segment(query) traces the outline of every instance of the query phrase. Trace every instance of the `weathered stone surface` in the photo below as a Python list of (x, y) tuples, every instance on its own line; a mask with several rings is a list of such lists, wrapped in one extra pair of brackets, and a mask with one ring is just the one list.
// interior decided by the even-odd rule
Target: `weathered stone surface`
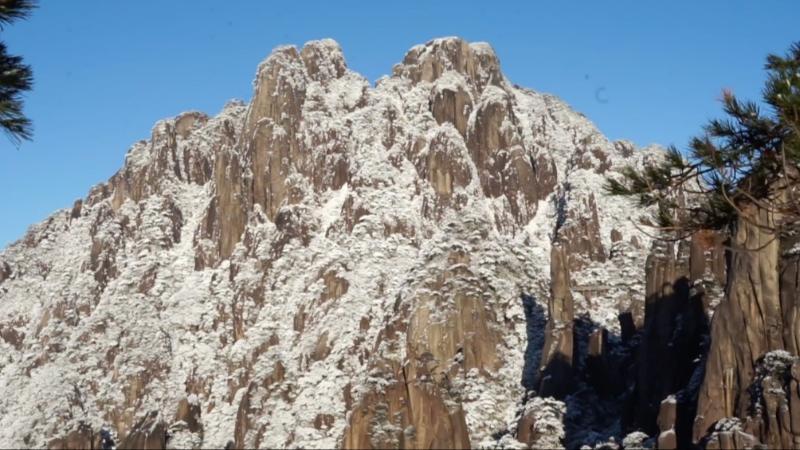
[(322, 82), (342, 77), (345, 73), (347, 68), (342, 50), (338, 43), (330, 39), (322, 39), (324, 40), (312, 41), (305, 44), (300, 53), (308, 75), (311, 79)]
[(669, 429), (660, 433), (657, 440), (657, 449), (662, 450), (673, 450), (678, 448), (676, 433), (673, 429)]
[(234, 435), (234, 443), (233, 448), (238, 449), (243, 449), (253, 447), (247, 444), (246, 439), (248, 431), (254, 428), (253, 413), (251, 409), (251, 399), (257, 389), (257, 383), (251, 383), (242, 396), (236, 416)]
[(74, 202), (73, 207), (70, 213), (70, 217), (71, 219), (75, 219), (80, 218), (83, 205), (83, 199), (79, 199)]
[(203, 428), (201, 419), (202, 413), (201, 407), (198, 402), (194, 402), (190, 403), (187, 398), (183, 398), (179, 403), (174, 418), (174, 422), (185, 422), (190, 432), (195, 433), (203, 433)]
[(663, 398), (680, 393), (675, 403), (677, 422), (673, 424), (669, 439), (676, 439), (676, 445), (680, 447), (690, 445), (691, 423), (695, 414), (693, 395), (692, 376), (696, 377), (706, 349), (704, 344), (708, 329), (707, 318), (710, 314), (711, 292), (716, 292), (724, 281), (724, 254), (720, 234), (703, 231), (698, 233), (688, 241), (679, 242), (676, 249), (672, 243), (656, 243), (646, 263), (646, 286), (645, 319), (637, 352), (636, 402), (634, 420), (638, 427), (652, 433), (665, 431), (660, 422), (659, 402), (664, 408)]
[(657, 421), (659, 432), (657, 443), (658, 450), (667, 449), (673, 450), (678, 448), (677, 436), (675, 430), (677, 411), (677, 403), (674, 397), (670, 396), (663, 400), (660, 405)]
[(159, 411), (151, 411), (137, 423), (120, 443), (118, 447), (120, 449), (160, 450), (166, 448), (167, 425), (160, 419)]
[(48, 449), (57, 450), (75, 450), (103, 448), (97, 445), (98, 443), (96, 437), (91, 427), (81, 421), (76, 429), (70, 432), (64, 437), (51, 440), (48, 444)]
[(797, 249), (800, 242), (800, 235), (781, 238), (779, 269), (780, 299), (784, 328), (783, 327), (785, 349), (794, 355), (800, 355), (800, 253)]
[(540, 371), (539, 394), (543, 396), (551, 396), (562, 399), (571, 389), (573, 373), (573, 350), (574, 340), (573, 331), (574, 309), (571, 291), (569, 269), (565, 250), (561, 247), (554, 245), (551, 252), (551, 294), (548, 304), (548, 320), (545, 332), (545, 341), (541, 360)]
[(532, 449), (545, 448), (563, 448), (564, 442), (563, 417), (566, 411), (562, 402), (550, 398), (536, 397), (527, 398), (521, 406), (521, 416), (517, 424), (515, 437), (517, 441)]
[(454, 188), (464, 188), (471, 182), (471, 176), (468, 156), (463, 146), (463, 142), (447, 133), (440, 133), (431, 140), (427, 157), (419, 170), (422, 177), (426, 178), (439, 196), (447, 198), (454, 194)]
[[(252, 448), (258, 448), (264, 438), (266, 427), (258, 423), (259, 416), (263, 415), (269, 401), (273, 394), (279, 393), (283, 396), (287, 394), (287, 390), (283, 390), (286, 373), (286, 367), (279, 359), (274, 364), (268, 375), (259, 377), (252, 377), (252, 367), (245, 367), (245, 380), (237, 384), (240, 397), (234, 425), (234, 434), (231, 448), (239, 449)], [(278, 344), (274, 340), (270, 340), (251, 357), (250, 361), (256, 362), (261, 353), (266, 351), (270, 346)]]
[(346, 294), (349, 288), (349, 282), (344, 278), (340, 277), (336, 271), (332, 270), (326, 272), (322, 277), (324, 284), (324, 289), (319, 300), (321, 304), (333, 300), (340, 298), (342, 295)]
[(462, 86), (448, 86), (438, 89), (434, 89), (431, 95), (431, 112), (436, 120), (439, 124), (446, 122), (452, 123), (462, 136), (466, 136), (469, 117), (472, 109), (473, 103), (470, 93)]
[[(130, 152), (125, 167), (109, 180), (109, 189), (112, 193), (112, 207), (117, 211), (127, 199), (137, 202), (151, 195), (162, 193), (165, 180), (171, 178), (204, 185), (211, 177), (211, 164), (210, 155), (200, 152), (192, 151), (191, 147), (197, 144), (191, 141), (179, 146), (179, 140), (189, 140), (193, 130), (207, 123), (209, 119), (205, 114), (190, 111), (173, 119), (159, 122), (154, 128), (149, 145), (143, 142), (138, 143)], [(146, 161), (141, 161), (144, 157), (143, 153), (148, 155)], [(148, 146), (144, 148), (136, 146)]]
[(408, 78), (414, 82), (432, 82), (449, 70), (461, 73), (480, 94), (487, 85), (498, 85), (502, 80), (498, 60), (493, 50), (487, 44), (479, 43), (470, 44), (460, 38), (444, 38), (434, 40), (422, 45), (413, 48), (406, 54), (402, 64), (395, 66), (393, 71), (395, 75)]
[(1, 284), (11, 277), (12, 273), (12, 270), (10, 266), (7, 262), (1, 261), (0, 262), (0, 284)]
[[(398, 307), (392, 321), (383, 330), (376, 345), (376, 353), (381, 345), (405, 345), (407, 364), (379, 358), (371, 364), (372, 370), (380, 373), (387, 379), (388, 387), (375, 391), (369, 390), (354, 409), (344, 439), (344, 448), (384, 448), (388, 445), (403, 448), (466, 448), (470, 446), (464, 412), (452, 394), (451, 380), (475, 369), (485, 376), (499, 368), (501, 363), (497, 358), (498, 337), (492, 325), (496, 320), (486, 308), (482, 299), (470, 294), (481, 291), (468, 280), (474, 280), (468, 268), (469, 258), (465, 253), (452, 251), (447, 260), (449, 268), (425, 284), (425, 292), (438, 292), (445, 295), (423, 294), (410, 303), (415, 306), (413, 311)], [(374, 428), (382, 421), (377, 418), (388, 418), (398, 432), (392, 435), (386, 435)], [(396, 341), (399, 332), (406, 332), (405, 344)]]
[(779, 261), (779, 242), (766, 227), (772, 226), (775, 220), (772, 213), (747, 204), (742, 208), (747, 217), (739, 220), (731, 240), (734, 250), (731, 260), (727, 297), (716, 309), (711, 329), (711, 344), (705, 368), (705, 377), (699, 393), (694, 439), (699, 440), (709, 429), (712, 424), (723, 417), (746, 417), (752, 401), (749, 386), (754, 378), (754, 367), (756, 360), (769, 351), (784, 348), (784, 326), (781, 311), (778, 267)]
[[(247, 211), (250, 206), (242, 178), (243, 169), (237, 154), (227, 149), (223, 149), (217, 156), (215, 174), (216, 195), (211, 200), (205, 212), (201, 227), (199, 227), (195, 239), (196, 259), (195, 268), (199, 269), (215, 265), (220, 259), (224, 259), (232, 255), (235, 245), (239, 242), (247, 220)], [(204, 245), (204, 241), (209, 242), (211, 245)]]
[(603, 245), (600, 230), (600, 223), (595, 195), (592, 193), (587, 197), (580, 199), (580, 203), (567, 211), (565, 221), (558, 229), (558, 240), (564, 247), (569, 260), (569, 267), (573, 270), (578, 270), (584, 267), (592, 261), (602, 262), (606, 260), (607, 255)]
[[(648, 238), (625, 227), (618, 202), (593, 189), (606, 171), (619, 167), (621, 154), (588, 121), (552, 97), (514, 86), (501, 75), (496, 55), (487, 45), (445, 38), (411, 50), (395, 73), (373, 84), (348, 69), (337, 43), (314, 41), (299, 49), (280, 47), (258, 70), (251, 104), (231, 103), (214, 119), (193, 111), (156, 124), (150, 139), (133, 145), (122, 170), (107, 183), (94, 187), (80, 207), (58, 212), (1, 255), (13, 274), (0, 265), (0, 345), (5, 350), (0, 410), (25, 411), (19, 418), (0, 418), (0, 444), (33, 447), (47, 445), (62, 423), (82, 411), (93, 424), (104, 424), (128, 445), (184, 447), (304, 447), (423, 447), (516, 446), (513, 435), (529, 445), (548, 448), (566, 443), (565, 422), (575, 420), (560, 400), (538, 409), (535, 381), (540, 362), (548, 278), (547, 253), (554, 238), (562, 250), (550, 307), (552, 335), (545, 358), (567, 357), (575, 382), (603, 403), (621, 392), (612, 380), (619, 373), (614, 320), (618, 308), (637, 312), (639, 297), (593, 287), (571, 300), (568, 272), (592, 286), (622, 268), (639, 275)], [(588, 343), (571, 344), (575, 307), (595, 320)], [(600, 243), (613, 229), (623, 230), (613, 258)], [(523, 399), (527, 419), (505, 431)], [(144, 412), (158, 410), (158, 418), (139, 420)]]

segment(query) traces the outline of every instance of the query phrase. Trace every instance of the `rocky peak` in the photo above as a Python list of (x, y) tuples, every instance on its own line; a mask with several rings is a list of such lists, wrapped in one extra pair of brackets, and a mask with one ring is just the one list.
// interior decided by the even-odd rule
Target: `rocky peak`
[(422, 81), (432, 83), (451, 70), (462, 75), (477, 96), (483, 92), (484, 88), (490, 85), (498, 86), (505, 82), (500, 70), (499, 61), (494, 51), (488, 43), (469, 43), (457, 37), (449, 37), (432, 40), (423, 45), (414, 46), (405, 56), (402, 63), (394, 67), (393, 71), (394, 75), (410, 79), (414, 84)]
[(322, 39), (324, 40), (310, 41), (305, 44), (300, 53), (308, 74), (313, 80), (321, 82), (337, 78), (341, 78), (345, 73), (347, 68), (342, 50), (338, 43), (331, 39)]
[[(121, 170), (70, 209), (57, 212), (0, 254), (0, 345), (8, 358), (0, 366), (0, 446), (40, 446), (93, 441), (103, 429), (114, 442), (140, 446), (236, 447), (437, 447), (551, 445), (563, 438), (572, 443), (592, 440), (564, 425), (576, 416), (564, 396), (572, 388), (534, 381), (555, 372), (550, 361), (566, 358), (576, 383), (588, 383), (584, 367), (593, 366), (590, 391), (614, 377), (620, 340), (620, 315), (639, 316), (644, 308), (644, 266), (651, 240), (629, 223), (644, 212), (597, 190), (605, 175), (628, 163), (643, 164), (659, 150), (638, 151), (606, 140), (588, 120), (551, 96), (513, 86), (504, 77), (490, 46), (446, 37), (415, 47), (376, 86), (347, 68), (339, 45), (330, 40), (312, 41), (301, 48), (279, 47), (258, 67), (250, 104), (230, 103), (215, 117), (191, 112), (157, 123), (149, 140), (134, 144)], [(620, 432), (599, 419), (584, 427), (600, 436)], [(544, 345), (545, 327), (560, 331), (560, 338)], [(536, 396), (541, 385), (565, 401)], [(604, 396), (620, 392), (612, 385)]]

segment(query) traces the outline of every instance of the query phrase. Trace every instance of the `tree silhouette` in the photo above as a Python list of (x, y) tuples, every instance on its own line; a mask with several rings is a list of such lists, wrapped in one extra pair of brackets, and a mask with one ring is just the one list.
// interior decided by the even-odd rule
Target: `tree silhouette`
[[(32, 123), (23, 113), (23, 105), (22, 94), (31, 89), (33, 82), (33, 75), (30, 67), (24, 63), (22, 58), (8, 53), (6, 45), (0, 41), (0, 126), (12, 142), (17, 145), (23, 140), (30, 140), (32, 136)], [(31, 0), (0, 0), (0, 30), (17, 20), (27, 18), (37, 4)]]
[[(777, 238), (797, 233), (800, 226), (800, 193), (797, 188), (800, 177), (800, 43), (794, 43), (785, 56), (769, 55), (765, 66), (768, 76), (762, 95), (766, 113), (753, 101), (741, 101), (729, 90), (723, 91), (722, 100), (726, 118), (710, 120), (702, 135), (692, 139), (685, 155), (671, 146), (661, 162), (641, 168), (629, 166), (607, 179), (605, 190), (613, 195), (632, 196), (642, 206), (655, 206), (655, 212), (646, 224), (655, 227), (663, 239), (681, 239), (701, 229), (722, 229), (738, 220), (750, 220), (749, 215), (742, 212), (742, 205), (750, 204), (770, 212), (778, 218), (768, 229)], [(757, 223), (762, 229), (768, 225)]]

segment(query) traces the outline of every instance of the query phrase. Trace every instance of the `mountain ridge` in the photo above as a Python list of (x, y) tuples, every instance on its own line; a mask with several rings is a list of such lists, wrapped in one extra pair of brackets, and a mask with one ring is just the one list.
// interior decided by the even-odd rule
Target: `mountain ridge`
[[(563, 251), (576, 311), (619, 341), (623, 339), (618, 315), (628, 313), (638, 325), (644, 322), (644, 269), (651, 242), (630, 220), (645, 212), (597, 190), (605, 177), (626, 164), (642, 164), (661, 155), (657, 147), (637, 151), (629, 142), (609, 142), (589, 121), (554, 97), (515, 87), (504, 77), (491, 46), (447, 37), (416, 46), (375, 85), (348, 69), (339, 45), (330, 40), (311, 41), (302, 48), (282, 45), (258, 66), (251, 103), (229, 102), (215, 118), (191, 111), (156, 123), (150, 139), (131, 146), (122, 169), (72, 206), (33, 226), (23, 239), (0, 251), (0, 341), (9, 355), (0, 372), (5, 387), (0, 406), (0, 446), (57, 446), (98, 440), (102, 429), (119, 445), (275, 447), (552, 445), (564, 438), (565, 403), (527, 394), (541, 388), (539, 360), (547, 338), (543, 330), (551, 285), (551, 253)], [(572, 442), (624, 437), (620, 424), (607, 424), (570, 437)], [(551, 415), (538, 421), (548, 432), (519, 437), (519, 418), (534, 410)]]

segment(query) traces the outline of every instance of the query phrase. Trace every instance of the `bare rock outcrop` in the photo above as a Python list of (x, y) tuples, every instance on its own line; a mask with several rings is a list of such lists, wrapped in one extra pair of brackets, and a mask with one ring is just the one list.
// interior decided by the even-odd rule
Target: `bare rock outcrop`
[(551, 253), (551, 294), (548, 303), (548, 320), (545, 332), (545, 341), (541, 361), (539, 389), (539, 395), (563, 398), (568, 392), (572, 384), (573, 370), (573, 352), (574, 340), (573, 331), (574, 309), (571, 291), (569, 269), (567, 263), (567, 255), (564, 249), (558, 246), (553, 246)]
[(0, 262), (0, 284), (1, 284), (9, 278), (10, 278), (12, 274), (12, 270), (10, 266), (7, 262), (1, 261)]
[(396, 65), (393, 70), (395, 75), (408, 78), (414, 82), (432, 82), (448, 71), (454, 71), (464, 76), (475, 89), (477, 93), (481, 93), (489, 85), (498, 85), (502, 82), (503, 77), (500, 71), (499, 62), (494, 52), (488, 44), (480, 43), (471, 44), (459, 38), (441, 38), (413, 48), (405, 55), (402, 64)]
[[(381, 332), (373, 353), (378, 355), (387, 353), (397, 346), (404, 346), (406, 364), (381, 357), (371, 363), (371, 372), (386, 378), (386, 388), (376, 387), (367, 391), (355, 407), (346, 431), (343, 445), (347, 448), (383, 448), (388, 445), (403, 448), (465, 448), (470, 446), (470, 439), (459, 397), (454, 388), (456, 381), (475, 369), (482, 377), (488, 377), (502, 366), (497, 357), (498, 336), (495, 327), (496, 319), (487, 308), (483, 299), (474, 295), (481, 290), (469, 268), (469, 256), (456, 250), (446, 259), (449, 268), (428, 281), (421, 287), (419, 296), (410, 302), (398, 303), (392, 320)], [(397, 340), (403, 333), (406, 337), (404, 343)], [(389, 427), (376, 428), (387, 420)]]
[(699, 395), (693, 439), (698, 440), (709, 431), (715, 422), (725, 417), (747, 417), (753, 399), (749, 387), (754, 379), (756, 361), (769, 351), (784, 349), (784, 326), (781, 306), (779, 274), (780, 243), (767, 228), (774, 224), (775, 217), (769, 212), (748, 204), (743, 210), (748, 217), (740, 219), (732, 236), (731, 245), (734, 249), (729, 270), (729, 279), (726, 298), (715, 310), (711, 331), (711, 343), (705, 368), (705, 375)]
[(678, 448), (677, 438), (675, 428), (677, 413), (677, 401), (673, 396), (669, 396), (661, 402), (657, 420), (659, 432), (657, 440), (657, 448), (660, 450), (674, 450)]
[(213, 156), (206, 152), (196, 151), (197, 140), (190, 139), (193, 131), (205, 125), (209, 119), (205, 114), (197, 112), (187, 112), (173, 119), (159, 122), (154, 128), (149, 143), (142, 141), (135, 145), (130, 152), (124, 168), (109, 180), (109, 187), (112, 192), (111, 206), (117, 211), (127, 199), (137, 202), (152, 194), (157, 194), (163, 191), (164, 181), (170, 178), (202, 185), (210, 179), (213, 160)]
[[(575, 415), (564, 402), (540, 396), (537, 390), (561, 397), (570, 390), (555, 367), (565, 361), (579, 388), (606, 401), (619, 393), (620, 351), (616, 319), (620, 312), (644, 309), (635, 291), (650, 240), (626, 225), (631, 208), (595, 189), (607, 172), (657, 151), (633, 152), (608, 140), (586, 119), (555, 98), (513, 85), (502, 75), (497, 56), (489, 45), (446, 37), (412, 48), (391, 75), (372, 83), (349, 69), (337, 43), (327, 40), (276, 49), (257, 69), (251, 102), (230, 102), (214, 117), (193, 111), (156, 123), (148, 140), (133, 144), (120, 171), (81, 200), (31, 228), (24, 238), (0, 253), (0, 346), (4, 355), (0, 377), (0, 447), (95, 446), (103, 429), (123, 447), (217, 448), (222, 447), (382, 448), (531, 446), (546, 447), (585, 442), (575, 436)], [(588, 324), (576, 340), (572, 324), (579, 311)], [(544, 344), (545, 309), (550, 312), (549, 341)], [(616, 278), (634, 281), (609, 288), (602, 283)]]
[(47, 448), (54, 450), (70, 450), (97, 449), (104, 448), (99, 445), (99, 434), (97, 437), (90, 426), (84, 423), (79, 423), (77, 428), (73, 430), (63, 437), (54, 439), (49, 442)]
[(161, 419), (158, 411), (151, 411), (137, 423), (120, 443), (118, 449), (127, 449), (161, 450), (166, 448), (167, 426), (165, 422)]
[(591, 193), (588, 197), (584, 197), (571, 208), (566, 211), (564, 219), (557, 229), (559, 240), (565, 248), (569, 260), (568, 264), (574, 271), (583, 268), (593, 261), (602, 262), (606, 260), (607, 255), (600, 232), (600, 222), (595, 195)]

